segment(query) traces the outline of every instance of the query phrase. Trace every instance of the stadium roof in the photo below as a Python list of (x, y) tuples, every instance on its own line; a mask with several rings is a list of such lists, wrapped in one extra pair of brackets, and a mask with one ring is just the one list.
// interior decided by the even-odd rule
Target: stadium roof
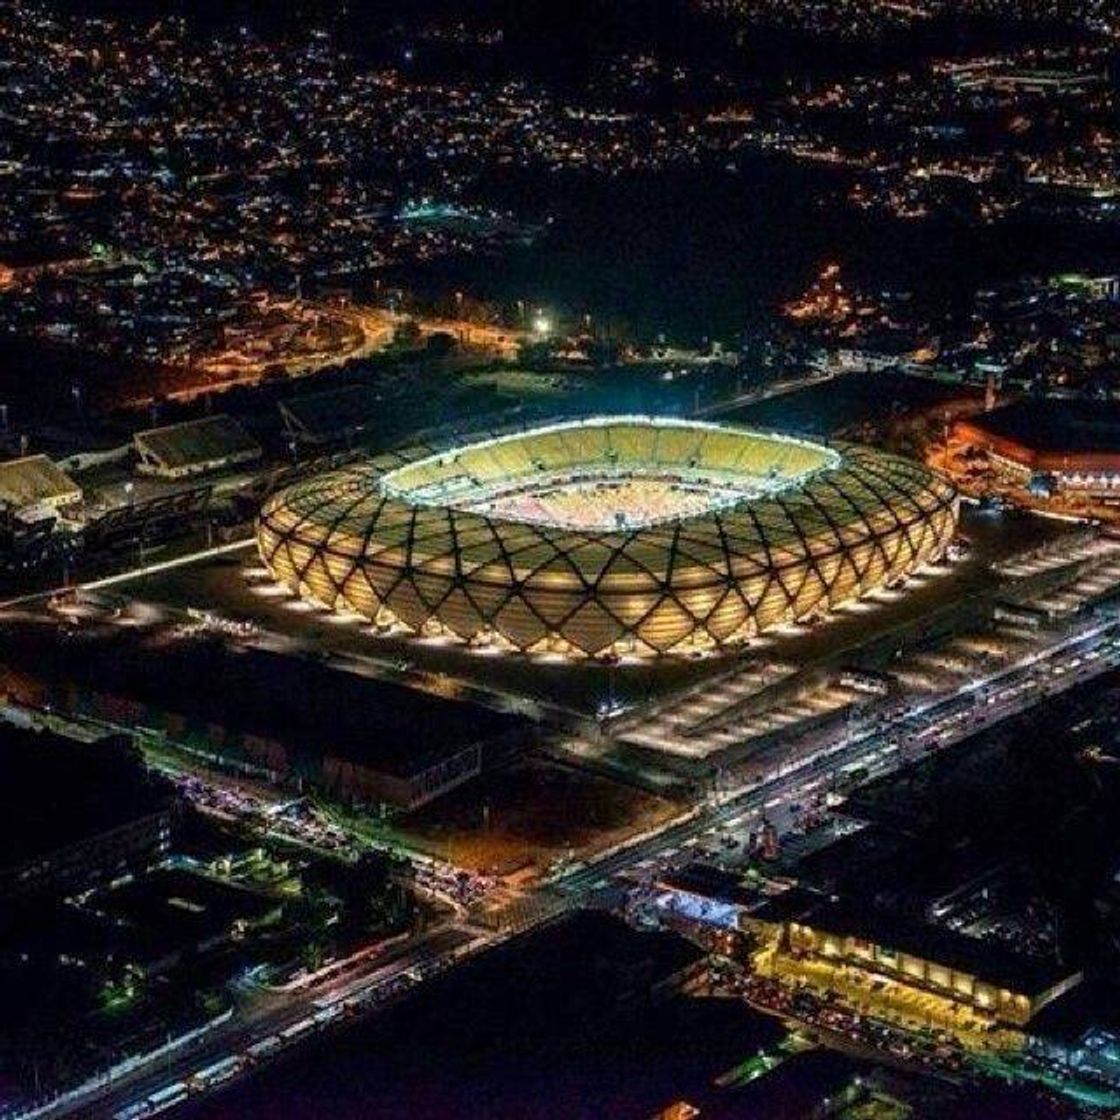
[[(388, 456), (298, 482), (266, 502), (258, 526), (259, 552), (274, 576), (296, 594), (330, 607), (341, 605), (381, 624), (489, 642), (496, 637), (522, 651), (649, 654), (725, 645), (773, 625), (834, 608), (879, 586), (898, 582), (941, 553), (955, 530), (956, 492), (917, 463), (863, 448), (832, 449), (779, 435), (674, 420), (622, 417), (551, 425), (501, 439), (483, 440), (400, 466), (402, 456)], [(543, 478), (570, 479), (581, 471), (659, 473), (670, 487), (711, 477), (748, 484), (734, 504), (714, 503), (691, 517), (636, 517), (634, 526), (578, 528), (476, 512), (461, 503), (510, 481), (531, 488)]]
[(305, 395), (281, 402), (279, 407), (287, 427), (311, 442), (327, 442), (362, 430), (373, 422), (381, 406), (377, 393), (366, 385), (351, 385), (339, 389)]
[(139, 432), (134, 435), (134, 443), (145, 467), (158, 473), (174, 475), (207, 471), (258, 458), (262, 449), (237, 421), (223, 414)]
[(67, 474), (45, 455), (40, 454), (0, 463), (0, 502), (21, 509), (43, 504), (62, 505), (80, 501), (82, 497), (82, 490)]

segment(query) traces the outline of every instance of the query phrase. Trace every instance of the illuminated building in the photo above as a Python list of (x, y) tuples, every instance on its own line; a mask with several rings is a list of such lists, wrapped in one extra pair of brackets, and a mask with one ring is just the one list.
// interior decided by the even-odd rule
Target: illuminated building
[(992, 1021), (1014, 1027), (1024, 1027), (1041, 1009), (1081, 982), (1081, 970), (1054, 962), (1018, 956), (996, 946), (937, 927), (909, 921), (894, 912), (885, 917), (855, 904), (811, 899), (795, 888), (759, 911), (742, 916), (742, 925), (775, 955), (774, 973), (811, 977), (816, 972), (821, 982), (850, 986), (853, 992), (894, 984), (901, 1003), (909, 992), (926, 992)]
[(954, 422), (952, 437), (958, 442), (983, 450), (999, 465), (1024, 484), (1045, 478), (1050, 489), (1106, 497), (1120, 496), (1120, 410), (1113, 402), (1064, 401), (1060, 402), (1020, 402)]
[(274, 577), (294, 594), (325, 607), (353, 611), (387, 630), (399, 627), (425, 637), (451, 636), (473, 644), (576, 656), (681, 654), (728, 646), (783, 622), (816, 617), (877, 588), (897, 584), (922, 565), (940, 558), (953, 536), (957, 515), (956, 491), (916, 463), (858, 446), (829, 447), (775, 434), (679, 420), (616, 416), (561, 423), (436, 452), (420, 449), (322, 474), (275, 494), (262, 509), (257, 529), (260, 555)]
[(16, 513), (33, 516), (36, 512), (56, 514), (79, 505), (83, 496), (81, 488), (57, 465), (45, 455), (39, 454), (8, 461), (0, 465), (0, 504)]

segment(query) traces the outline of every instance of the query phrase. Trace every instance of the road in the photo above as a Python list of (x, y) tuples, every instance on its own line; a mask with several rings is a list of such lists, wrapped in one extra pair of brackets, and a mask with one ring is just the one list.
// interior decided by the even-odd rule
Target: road
[(798, 391), (833, 380), (847, 373), (860, 371), (838, 366), (828, 368), (822, 371), (811, 371), (799, 376), (778, 381), (762, 387), (749, 389), (733, 397), (719, 400), (695, 409), (692, 414), (694, 418), (710, 420), (734, 412), (743, 407)]
[[(804, 803), (827, 792), (846, 773), (861, 782), (887, 774), (1022, 712), (1054, 694), (1120, 666), (1120, 619), (1108, 616), (1085, 623), (1015, 661), (946, 694), (875, 711), (862, 724), (822, 730), (792, 744), (796, 757), (761, 761), (741, 772), (738, 786), (718, 792), (682, 816), (591, 861), (560, 872), (538, 891), (540, 899), (572, 907), (693, 860), (706, 844), (718, 845), (730, 834), (756, 832), (766, 823), (785, 836), (796, 828)], [(286, 993), (246, 992), (232, 1020), (186, 1052), (152, 1064), (88, 1097), (39, 1114), (46, 1118), (70, 1115), (131, 1120), (162, 1114), (184, 1100), (243, 1076), (283, 1050), (334, 1026), (350, 1016), (377, 1010), (439, 970), (501, 938), (450, 921), (419, 938), (332, 974), (321, 983)], [(541, 906), (541, 920), (557, 906)]]
[(902, 707), (890, 715), (882, 714), (861, 727), (823, 733), (811, 740), (811, 749), (765, 773), (754, 773), (735, 789), (722, 792), (658, 832), (554, 877), (549, 889), (580, 900), (628, 879), (688, 862), (697, 855), (693, 850), (730, 832), (758, 831), (766, 820), (781, 836), (794, 830), (804, 802), (827, 789), (845, 772), (862, 771), (861, 781), (881, 777), (1030, 708), (1048, 697), (1120, 665), (1120, 620), (1107, 619), (1082, 628), (952, 693)]
[(177, 1105), (245, 1076), (290, 1048), (335, 1028), (353, 1017), (396, 1001), (418, 984), (489, 943), (476, 930), (444, 924), (383, 953), (357, 960), (354, 966), (334, 972), (320, 983), (287, 992), (254, 988), (250, 981), (243, 982), (238, 1006), (231, 1020), (191, 1045), (95, 1091), (39, 1114), (44, 1117), (79, 1116), (93, 1120), (130, 1120), (164, 1114)]

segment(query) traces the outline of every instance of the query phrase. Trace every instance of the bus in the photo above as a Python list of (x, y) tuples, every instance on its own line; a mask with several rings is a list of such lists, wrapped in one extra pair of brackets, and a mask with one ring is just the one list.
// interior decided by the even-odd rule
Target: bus
[(310, 1017), (306, 1017), (287, 1027), (280, 1032), (280, 1038), (285, 1042), (290, 1042), (315, 1028), (315, 1020)]
[(154, 1116), (171, 1109), (186, 1100), (189, 1092), (188, 1085), (184, 1082), (180, 1081), (167, 1086), (149, 1095), (146, 1101), (147, 1107), (147, 1116)]
[(249, 1046), (246, 1052), (251, 1062), (255, 1062), (263, 1060), (276, 1053), (282, 1046), (282, 1039), (277, 1035), (271, 1035)]
[(147, 1099), (133, 1103), (117, 1111), (113, 1115), (113, 1120), (137, 1120), (148, 1115), (149, 1107)]
[(194, 1090), (205, 1090), (213, 1087), (235, 1076), (242, 1069), (242, 1060), (240, 1056), (234, 1055), (219, 1060), (204, 1068), (197, 1071), (190, 1077), (190, 1087)]

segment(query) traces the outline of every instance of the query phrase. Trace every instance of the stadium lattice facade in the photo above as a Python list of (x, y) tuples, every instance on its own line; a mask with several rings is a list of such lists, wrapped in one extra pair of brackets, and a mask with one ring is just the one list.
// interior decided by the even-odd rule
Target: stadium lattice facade
[(581, 656), (686, 654), (735, 644), (779, 623), (814, 617), (881, 587), (899, 583), (919, 567), (940, 558), (954, 535), (958, 512), (956, 491), (919, 464), (861, 446), (830, 447), (775, 434), (698, 422), (641, 417), (606, 417), (563, 423), (486, 439), (440, 452), (420, 447), (312, 477), (272, 496), (257, 523), (260, 555), (274, 577), (296, 595), (327, 607), (351, 610), (387, 630), (402, 628), (422, 636), (452, 636), (474, 645)]

